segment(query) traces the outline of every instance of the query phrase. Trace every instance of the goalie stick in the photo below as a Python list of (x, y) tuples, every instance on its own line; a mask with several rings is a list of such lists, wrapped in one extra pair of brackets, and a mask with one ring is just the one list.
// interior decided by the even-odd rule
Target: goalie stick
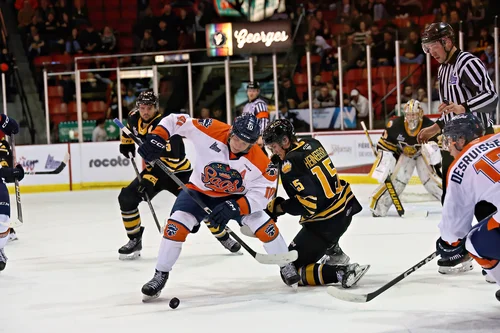
[(36, 171), (26, 172), (26, 174), (31, 175), (41, 175), (58, 174), (62, 172), (66, 166), (70, 158), (70, 157), (69, 153), (66, 153), (64, 159), (59, 165), (56, 169), (49, 171)]
[(370, 301), (378, 296), (401, 281), (414, 272), (426, 264), (434, 259), (438, 255), (437, 252), (434, 252), (416, 264), (406, 271), (395, 278), (378, 289), (370, 293), (366, 294), (354, 294), (338, 288), (334, 287), (328, 287), (327, 290), (328, 294), (338, 299), (350, 302), (365, 303)]
[[(428, 212), (426, 211), (406, 212), (392, 182), (391, 178), (392, 174), (389, 174), (386, 178), (384, 182), (385, 185), (399, 216), (403, 218), (416, 217), (422, 217), (424, 218), (428, 216)], [(369, 134), (366, 126), (364, 121), (360, 121), (361, 125), (363, 129), (368, 140), (370, 146), (375, 157), (377, 157), (377, 153), (374, 145)]]
[[(23, 217), (21, 201), (20, 188), (19, 182), (16, 178), (14, 184), (15, 190), (15, 194), (17, 209), (17, 214), (18, 220), (22, 225), (23, 221)], [(17, 164), (15, 145), (15, 140), (13, 135), (9, 137), (11, 142), (10, 141), (12, 151), (13, 159), (13, 166), (14, 168)]]
[[(255, 251), (249, 246), (226, 225), (225, 229), (245, 250), (261, 264), (272, 264), (283, 265), (294, 261), (298, 258), (298, 254), (296, 250), (293, 250), (289, 252), (280, 254), (262, 254)], [(178, 185), (209, 215), (212, 211), (200, 200), (197, 197), (193, 196), (185, 185), (161, 160), (158, 159), (147, 163), (153, 166), (157, 165)], [(115, 124), (123, 130), (125, 134), (134, 140), (137, 145), (142, 145), (142, 141), (133, 134), (120, 120), (115, 118), (114, 120)]]

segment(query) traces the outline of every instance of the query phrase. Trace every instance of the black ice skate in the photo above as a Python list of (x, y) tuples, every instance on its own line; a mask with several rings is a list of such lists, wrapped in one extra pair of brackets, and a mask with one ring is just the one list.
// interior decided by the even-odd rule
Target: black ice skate
[(370, 265), (361, 265), (354, 263), (355, 264), (343, 265), (338, 265), (337, 278), (341, 284), (343, 288), (349, 288), (356, 284), (364, 275), (370, 267)]
[(280, 270), (281, 276), (283, 280), (287, 285), (293, 287), (291, 288), (297, 289), (299, 281), (301, 280), (300, 276), (297, 271), (293, 263), (289, 263), (281, 267)]
[(7, 255), (6, 257), (3, 247), (1, 250), (0, 248), (0, 271), (3, 271), (5, 269), (8, 257), (7, 259)]
[(160, 296), (161, 292), (165, 285), (167, 281), (169, 276), (169, 272), (161, 272), (155, 269), (155, 274), (153, 278), (142, 287), (143, 298), (143, 302), (147, 302), (157, 298)]
[(337, 243), (331, 247), (327, 249), (325, 254), (322, 259), (321, 257), (320, 263), (322, 264), (331, 265), (345, 265), (349, 264), (350, 260), (350, 257), (345, 254)]
[(482, 275), (484, 276), (486, 282), (491, 283), (496, 283), (496, 280), (492, 277), (483, 269), (482, 271)]
[(241, 249), (241, 245), (230, 237), (229, 238), (229, 234), (226, 234), (224, 237), (218, 238), (219, 242), (228, 250), (232, 253), (236, 253)]
[(139, 232), (137, 234), (133, 235), (129, 235), (130, 241), (129, 239), (128, 243), (123, 246), (118, 250), (119, 254), (119, 259), (122, 260), (131, 260), (135, 259), (140, 256), (140, 252), (142, 249), (142, 235), (145, 227), (141, 227)]
[(449, 259), (444, 259), (442, 258), (438, 260), (438, 272), (442, 274), (452, 274), (463, 273), (469, 271), (473, 269), (472, 258), (469, 254), (464, 255), (457, 255), (457, 258)]
[(9, 237), (8, 235), (9, 239), (8, 241), (10, 242), (13, 241), (18, 240), (18, 238), (16, 233), (14, 229), (15, 228), (10, 228)]

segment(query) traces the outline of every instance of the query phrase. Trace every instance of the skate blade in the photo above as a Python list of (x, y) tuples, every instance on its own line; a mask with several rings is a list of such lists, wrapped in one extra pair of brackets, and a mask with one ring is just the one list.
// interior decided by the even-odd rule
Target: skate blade
[(296, 284), (293, 284), (290, 286), (294, 292), (298, 292), (298, 283), (294, 283)]
[(161, 291), (156, 294), (152, 296), (144, 295), (143, 293), (143, 297), (142, 302), (145, 303), (151, 302), (156, 299), (158, 299), (161, 293)]
[(349, 264), (350, 260), (350, 257), (346, 255), (339, 258), (332, 257), (327, 255), (326, 255), (320, 260), (320, 264), (332, 266), (337, 265), (345, 265)]
[(139, 251), (128, 254), (119, 254), (119, 260), (125, 260), (123, 261), (130, 260), (134, 260), (140, 257), (141, 256), (140, 251)]
[(460, 274), (473, 270), (473, 266), (471, 262), (465, 262), (467, 263), (462, 263), (461, 262), (460, 267), (455, 266), (453, 267), (448, 267), (442, 266), (438, 268), (438, 272), (441, 274), (445, 275), (449, 275)]
[(13, 242), (18, 240), (18, 237), (16, 236), (14, 237), (9, 237), (8, 242)]
[(369, 265), (360, 265), (361, 271), (357, 273), (352, 282), (353, 283), (349, 283), (346, 287), (343, 287), (346, 289), (351, 288), (351, 287), (356, 285), (359, 280), (364, 276), (371, 266)]

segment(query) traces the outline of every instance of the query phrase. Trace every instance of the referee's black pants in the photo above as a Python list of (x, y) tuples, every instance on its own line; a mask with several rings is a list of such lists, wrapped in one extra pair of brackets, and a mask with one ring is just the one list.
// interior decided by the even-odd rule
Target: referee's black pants
[[(443, 191), (441, 201), (443, 205), (446, 193), (447, 183), (447, 178), (448, 170), (450, 166), (454, 159), (449, 153), (448, 151), (441, 150), (442, 162), (442, 176), (443, 174), (442, 185)], [(489, 202), (485, 201), (481, 201), (476, 204), (474, 214), (477, 220), (481, 221), (487, 217), (495, 213), (497, 210), (496, 206), (495, 206)], [(494, 133), (493, 127), (486, 128), (485, 135)]]

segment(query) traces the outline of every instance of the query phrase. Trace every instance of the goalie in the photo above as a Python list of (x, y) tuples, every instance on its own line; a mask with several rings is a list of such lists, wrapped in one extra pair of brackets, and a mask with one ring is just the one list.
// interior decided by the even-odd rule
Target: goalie
[(440, 166), (441, 159), (440, 150), (437, 143), (437, 136), (431, 138), (431, 142), (424, 144), (417, 144), (417, 135), (421, 129), (433, 125), (433, 121), (423, 115), (423, 111), (419, 101), (411, 99), (405, 106), (404, 115), (389, 121), (384, 132), (377, 145), (378, 154), (371, 174), (380, 184), (370, 198), (370, 209), (375, 217), (384, 217), (392, 204), (392, 200), (384, 182), (386, 178), (390, 176), (397, 194), (400, 195), (411, 178), (415, 168), (422, 183), (426, 189), (436, 200), (440, 200), (442, 192)]

